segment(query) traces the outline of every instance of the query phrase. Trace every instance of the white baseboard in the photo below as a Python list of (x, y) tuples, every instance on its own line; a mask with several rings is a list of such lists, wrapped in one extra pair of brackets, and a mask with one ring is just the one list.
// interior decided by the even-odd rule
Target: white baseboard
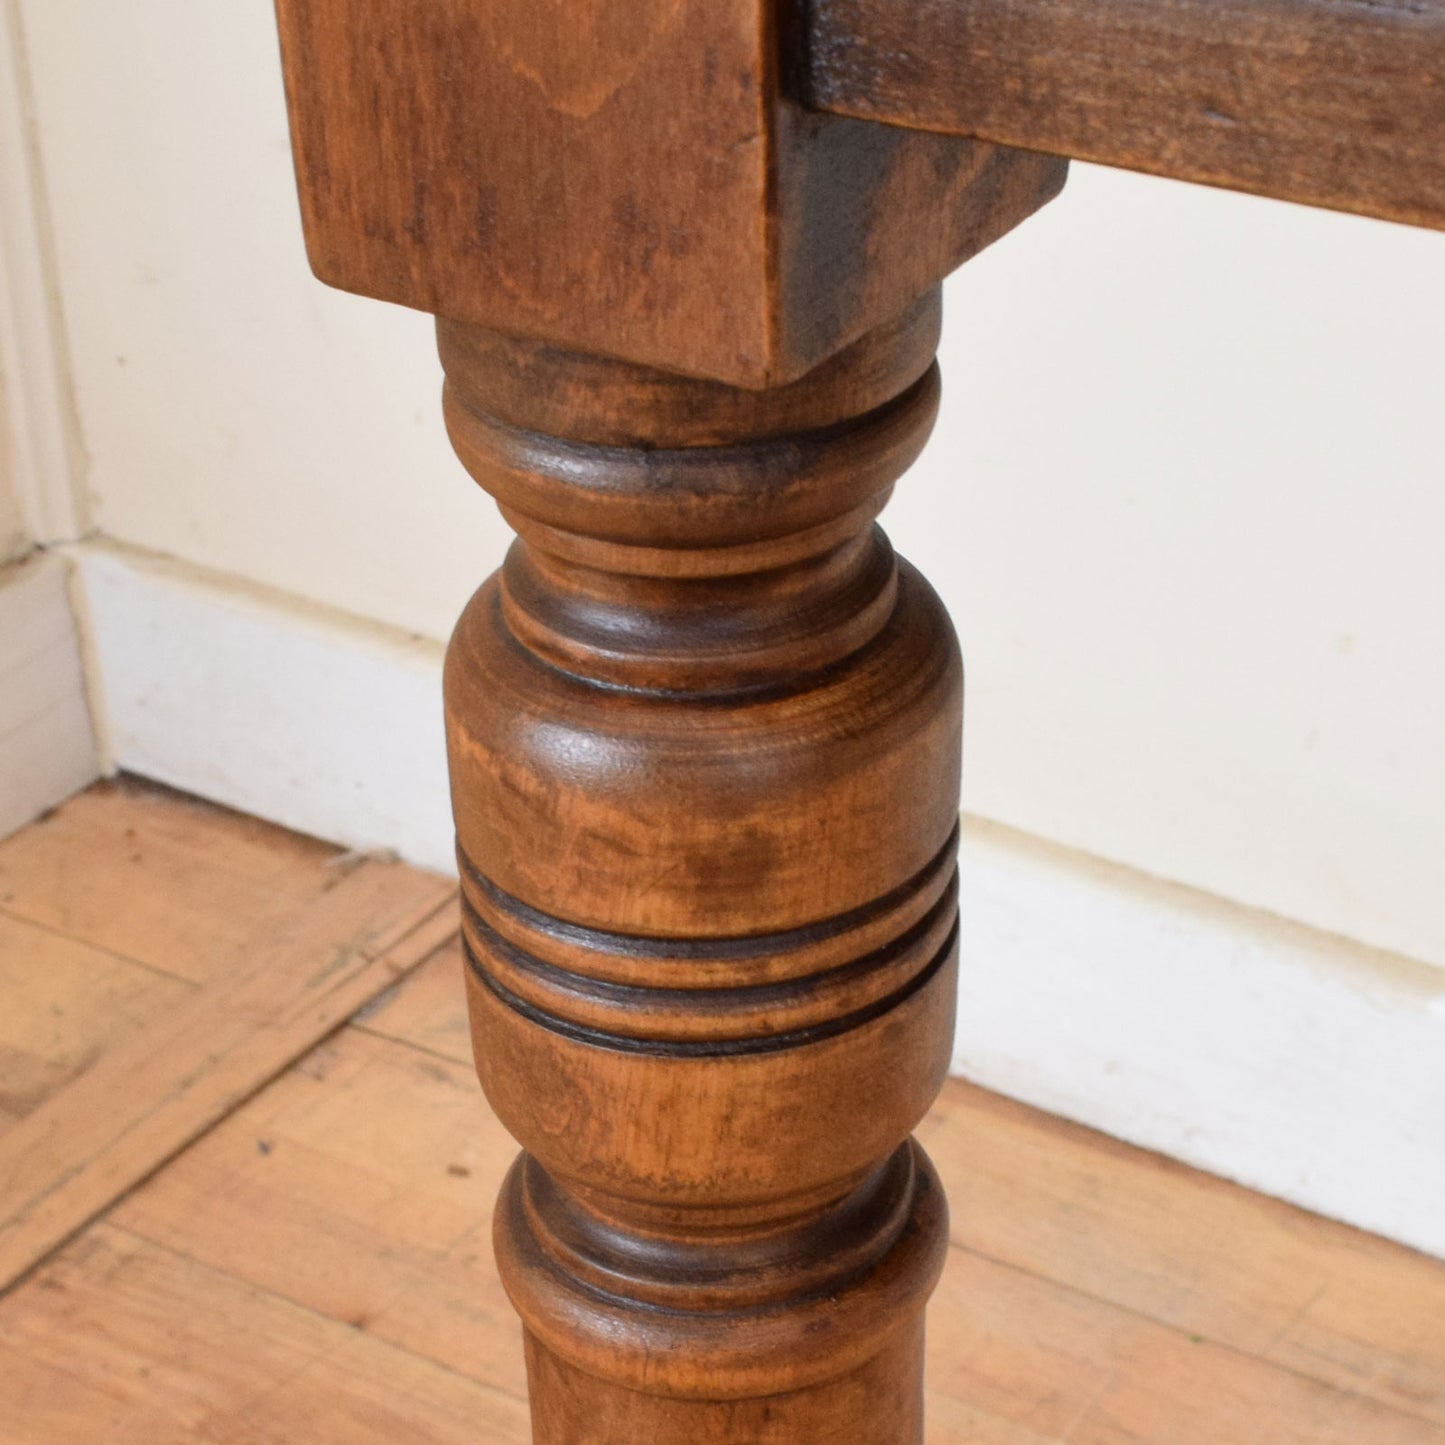
[(364, 850), (392, 850), (422, 867), (451, 872), (454, 866), (440, 688), (441, 646), (170, 561), (107, 545), (84, 543), (67, 550), (79, 565), (88, 605), (94, 652), (106, 703), (108, 740), (116, 766), (301, 831)]
[[(969, 819), (963, 853), (963, 980), (957, 1071), (997, 1090), (1335, 1217), (1445, 1256), (1445, 972), (1367, 949)], [(453, 856), (440, 711), (441, 647), (255, 589), (112, 547), (75, 548), (88, 596), (116, 760), (123, 767), (356, 849), (391, 848), (424, 867), (450, 871)]]
[(963, 965), (955, 1071), (1010, 1096), (1335, 1218), (1445, 1257), (1445, 970), (1378, 951), (990, 825), (968, 819), (963, 850)]
[(100, 771), (82, 667), (75, 617), (68, 592), (69, 564), (53, 554), (39, 554), (0, 571), (0, 838), (8, 835), (97, 778)]

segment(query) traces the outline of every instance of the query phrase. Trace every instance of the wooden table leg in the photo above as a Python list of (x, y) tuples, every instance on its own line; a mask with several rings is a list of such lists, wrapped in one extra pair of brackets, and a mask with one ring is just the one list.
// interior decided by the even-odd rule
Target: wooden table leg
[(962, 674), (952, 629), (933, 591), (891, 548), (873, 519), (928, 435), (938, 402), (936, 295), (799, 383), (755, 393), (562, 353), (443, 323), (449, 428), (460, 456), (521, 534), (502, 571), (481, 589), (460, 622), (447, 659), (447, 707), (476, 1059), (489, 1100), (527, 1152), (508, 1180), (496, 1227), (502, 1277), (526, 1324), (538, 1445), (704, 1441), (902, 1445), (921, 1440), (923, 1310), (946, 1250), (946, 1206), (929, 1161), (908, 1137), (942, 1084), (953, 1035), (957, 918), (955, 862)]
[(447, 717), (478, 1071), (494, 1107), (525, 1149), (498, 1209), (498, 1264), (526, 1328), (539, 1445), (921, 1445), (923, 1312), (946, 1252), (946, 1204), (928, 1161), (908, 1137), (944, 1079), (954, 1029), (961, 663), (940, 602), (873, 524), (891, 489), (924, 443), (936, 411), (939, 280), (1058, 192), (1065, 164), (1053, 158), (804, 112), (789, 93), (789, 6), (761, 0), (278, 0), (304, 220), (312, 265), (331, 284), (439, 314), (450, 434), (466, 467), (498, 501), (521, 539), (463, 616), (447, 658)]

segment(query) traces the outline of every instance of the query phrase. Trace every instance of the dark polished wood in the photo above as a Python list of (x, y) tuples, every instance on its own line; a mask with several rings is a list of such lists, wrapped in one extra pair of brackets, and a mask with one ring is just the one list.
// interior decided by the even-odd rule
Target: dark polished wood
[(1445, 227), (1445, 0), (804, 0), (802, 86), (813, 105), (835, 113), (984, 139), (1157, 174), (1431, 227)]
[(947, 1248), (946, 1211), (931, 1165), (908, 1137), (941, 1086), (951, 1052), (957, 948), (956, 868), (961, 669), (949, 621), (931, 590), (892, 551), (873, 519), (927, 437), (938, 403), (936, 294), (783, 393), (737, 391), (441, 324), (449, 427), (459, 455), (521, 534), (505, 565), (467, 609), (449, 649), (446, 696), (478, 1073), (499, 1116), (527, 1151), (508, 1184), (496, 1229), (500, 1270), (527, 1329), (538, 1445), (656, 1441), (897, 1444), (922, 1440), (921, 1317)]
[[(947, 1246), (946, 1208), (930, 1163), (909, 1136), (943, 1081), (954, 1031), (962, 671), (949, 620), (926, 582), (896, 557), (874, 519), (926, 440), (937, 409), (938, 281), (1058, 192), (1066, 162), (990, 138), (1416, 220), (1441, 219), (1441, 5), (1288, 0), (815, 0), (800, 11), (759, 0), (277, 0), (303, 209), (312, 264), (329, 283), (438, 314), (447, 424), (459, 457), (520, 534), (503, 568), (468, 606), (447, 653), (446, 708), (476, 1066), (490, 1101), (524, 1148), (497, 1212), (498, 1266), (526, 1330), (537, 1445), (922, 1445), (922, 1319)], [(913, 132), (878, 120), (973, 132), (985, 139)]]
[(928, 436), (938, 405), (939, 280), (1058, 192), (1067, 166), (1057, 158), (805, 112), (791, 96), (785, 18), (772, 0), (277, 0), (308, 249), (323, 280), (438, 313), (447, 423), (459, 457), (520, 534), (505, 564), (463, 615), (447, 655), (446, 706), (477, 1069), (490, 1100), (525, 1149), (498, 1209), (498, 1265), (526, 1329), (538, 1445), (921, 1444), (923, 1315), (947, 1246), (947, 1210), (931, 1165), (909, 1137), (946, 1076), (955, 1015), (961, 667), (948, 617), (923, 579), (896, 558), (874, 520)]
[(951, 137), (920, 135), (802, 111), (784, 86), (777, 0), (277, 0), (309, 256), (323, 281), (353, 291), (563, 346), (755, 388), (792, 380), (899, 311), (1057, 192), (1065, 175), (1062, 161)]

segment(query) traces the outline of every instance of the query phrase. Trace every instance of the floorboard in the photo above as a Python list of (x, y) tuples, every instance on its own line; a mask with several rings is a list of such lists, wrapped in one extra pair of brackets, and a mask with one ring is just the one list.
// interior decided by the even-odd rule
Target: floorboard
[[(75, 1232), (425, 958), (453, 931), (450, 886), (444, 881), (383, 859), (358, 859), (336, 868), (233, 968), (210, 978), (115, 1040), (79, 1074), (17, 1120), (0, 1137), (0, 1287), (11, 1284)], [(65, 1016), (65, 1001), (56, 1002), (43, 950), (29, 951), (23, 941), (5, 969), (18, 974), (32, 1015), (37, 991)]]
[(0, 842), (0, 912), (195, 983), (227, 972), (334, 882), (339, 849), (152, 785), (124, 778), (79, 793), (43, 820)]
[(7, 1445), (294, 1445), (302, 1441), (342, 1445), (474, 1445), (481, 1441), (520, 1445), (528, 1439), (522, 1403), (353, 1328), (101, 1223), (29, 1280), (0, 1308), (1, 1443)]
[(0, 912), (0, 1120), (0, 1134), (33, 1111), (131, 1033), (173, 1007), (193, 991), (191, 983)]

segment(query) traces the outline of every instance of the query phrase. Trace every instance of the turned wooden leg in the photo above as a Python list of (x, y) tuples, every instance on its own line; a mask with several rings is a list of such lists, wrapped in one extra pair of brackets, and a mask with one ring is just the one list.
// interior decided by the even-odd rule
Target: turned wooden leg
[(927, 436), (936, 411), (935, 295), (792, 386), (752, 393), (525, 344), (460, 324), (441, 324), (449, 427), (460, 457), (521, 534), (504, 567), (473, 599), (450, 645), (446, 686), (453, 792), (463, 879), (468, 984), (479, 1074), (492, 1105), (526, 1151), (509, 1178), (497, 1217), (498, 1265), (526, 1327), (537, 1445), (634, 1445), (643, 1442), (911, 1445), (922, 1440), (922, 1316), (946, 1251), (947, 1210), (930, 1162), (909, 1136), (945, 1077), (954, 1026), (957, 914), (955, 862), (962, 674), (952, 629), (933, 591), (891, 548), (873, 520)]
[(799, 7), (762, 0), (277, 0), (305, 230), (313, 268), (332, 285), (438, 314), (451, 435), (467, 469), (497, 500), (521, 539), (460, 621), (446, 663), (449, 742), (478, 1072), (492, 1104), (524, 1148), (497, 1211), (498, 1266), (525, 1326), (539, 1445), (920, 1445), (923, 1316), (946, 1251), (946, 1208), (930, 1164), (909, 1137), (944, 1079), (954, 1028), (961, 670), (949, 621), (924, 581), (895, 557), (874, 518), (925, 440), (937, 408), (938, 281), (1057, 193), (1066, 163), (1053, 157), (807, 112), (797, 100)]

